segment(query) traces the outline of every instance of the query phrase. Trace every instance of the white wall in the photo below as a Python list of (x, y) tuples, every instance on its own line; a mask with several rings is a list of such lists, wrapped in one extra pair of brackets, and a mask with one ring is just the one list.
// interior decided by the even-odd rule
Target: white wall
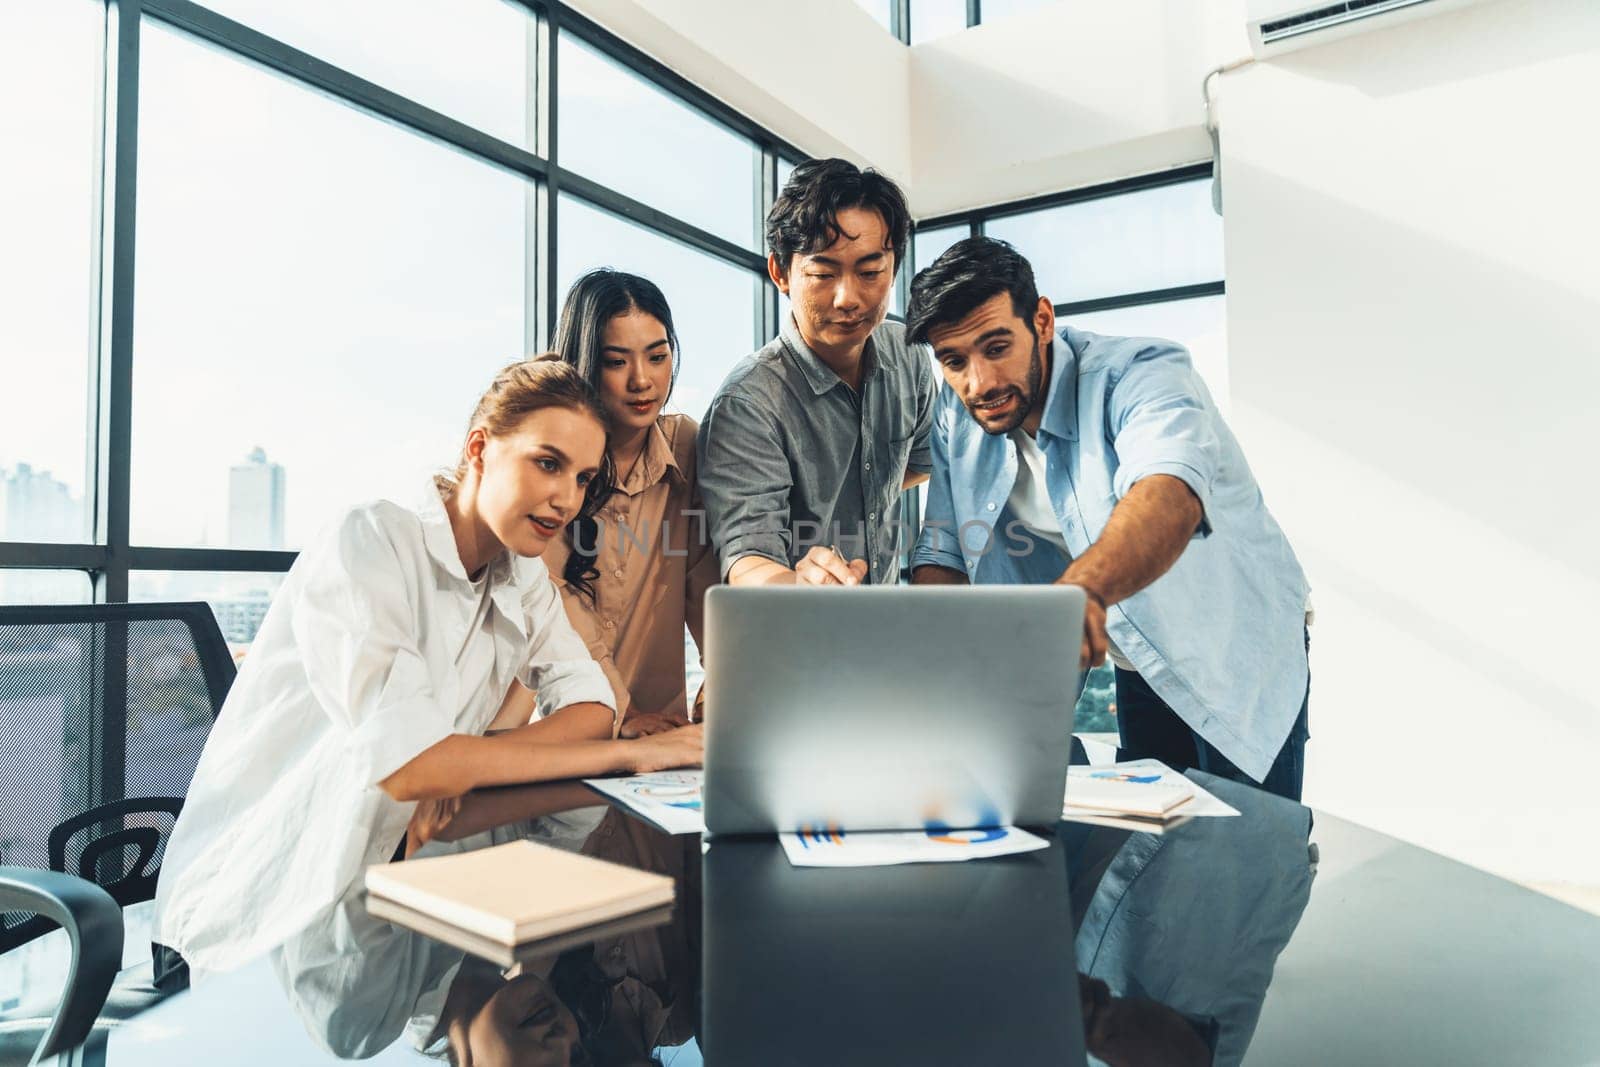
[(1210, 158), (1210, 141), (1203, 129), (1202, 80), (1208, 70), (1249, 54), (1242, 3), (1230, 0), (1070, 0), (922, 44), (911, 50), (912, 198), (915, 214), (925, 217), (1141, 174)]
[(817, 157), (837, 156), (875, 167), (904, 184), (911, 178), (909, 52), (850, 0), (650, 0), (570, 0), (572, 6), (751, 119)]
[(1600, 6), (1560, 0), (1503, 0), (1296, 54), (1226, 75), (1221, 86), (1232, 416), (1268, 496), (1311, 574), (1317, 603), (1307, 795), (1313, 804), (1489, 869), (1523, 879), (1600, 883), (1600, 554), (1600, 445), (1596, 417), (1600, 386), (1600, 120)]
[(837, 155), (877, 167), (905, 185), (915, 216), (924, 217), (1140, 174), (1210, 158), (1199, 85), (1207, 70), (1248, 54), (1242, 0), (1068, 0), (906, 49), (851, 0), (575, 0), (573, 6), (757, 122), (816, 156)]

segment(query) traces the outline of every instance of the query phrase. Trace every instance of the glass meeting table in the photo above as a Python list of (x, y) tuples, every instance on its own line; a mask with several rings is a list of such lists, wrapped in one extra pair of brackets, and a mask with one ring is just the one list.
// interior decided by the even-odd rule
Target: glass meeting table
[(1586, 1064), (1600, 1060), (1600, 918), (1376, 832), (1233, 783), (1203, 778), (1241, 817), (1196, 819), (1160, 836), (1066, 823), (1035, 831), (1049, 838), (1048, 849), (970, 863), (846, 869), (793, 868), (773, 838), (669, 837), (616, 809), (575, 807), (596, 799), (572, 783), (494, 791), (490, 829), (474, 827), (457, 849), (563, 827), (592, 854), (672, 875), (679, 891), (671, 922), (529, 960), (508, 972), (417, 934), (391, 927), (371, 953), (347, 944), (333, 966), (294, 974), (296, 962), (267, 959), (206, 980), (121, 1025), (83, 1053), (83, 1062), (127, 1067), (198, 1063), (320, 1065), (359, 1055), (379, 1063), (763, 1065), (940, 1064)]

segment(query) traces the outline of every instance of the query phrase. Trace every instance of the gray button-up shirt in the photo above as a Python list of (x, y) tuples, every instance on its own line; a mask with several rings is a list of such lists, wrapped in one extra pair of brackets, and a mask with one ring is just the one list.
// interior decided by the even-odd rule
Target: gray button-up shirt
[(890, 584), (898, 581), (901, 544), (898, 499), (906, 472), (926, 473), (931, 469), (930, 430), (936, 388), (930, 359), (922, 346), (908, 349), (901, 324), (886, 322), (874, 330), (866, 345), (860, 392), (852, 389), (810, 351), (790, 317), (778, 337), (741, 362), (729, 374), (707, 412), (699, 432), (699, 485), (723, 576), (742, 556), (757, 555), (792, 567), (815, 545), (833, 545), (847, 558), (867, 559), (870, 583)]

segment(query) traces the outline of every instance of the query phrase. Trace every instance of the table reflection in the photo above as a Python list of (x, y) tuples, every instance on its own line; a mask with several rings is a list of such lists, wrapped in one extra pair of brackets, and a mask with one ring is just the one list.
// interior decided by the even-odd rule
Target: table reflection
[(717, 838), (703, 853), (698, 837), (670, 837), (615, 810), (595, 807), (595, 794), (572, 783), (487, 791), (421, 814), (406, 847), (414, 855), (442, 854), (528, 836), (673, 877), (678, 889), (671, 923), (523, 962), (507, 971), (366, 915), (358, 896), (280, 955), (279, 976), (296, 1013), (319, 1044), (341, 1057), (369, 1056), (400, 1039), (460, 1064), (649, 1064), (665, 1050), (697, 1043), (710, 1064), (994, 1063), (1227, 1064), (1240, 1062), (1254, 1030), (1277, 957), (1294, 932), (1311, 890), (1307, 808), (1209, 777), (1203, 783), (1243, 812), (1238, 819), (1198, 819), (1162, 836), (1062, 824), (1046, 850), (982, 862), (859, 869), (792, 868), (775, 840)]
[[(1241, 1063), (1253, 1036), (1277, 959), (1293, 935), (1308, 904), (1313, 876), (1309, 850), (1311, 812), (1305, 807), (1249, 787), (1193, 771), (1196, 781), (1242, 812), (1238, 818), (1199, 818), (1161, 836), (1063, 824), (1062, 833), (1074, 882), (1075, 955), (1081, 972), (1104, 983), (1115, 997), (1158, 1002), (1188, 1019), (1206, 1038), (1216, 1065)], [(1090, 1026), (1090, 1045), (1108, 1049), (1125, 1043), (1110, 1031), (1098, 1036)]]
[(667, 836), (614, 810), (605, 813), (582, 850), (596, 857), (674, 877), (678, 890), (670, 924), (610, 938), (545, 959), (533, 959), (508, 972), (478, 959), (465, 959), (452, 982), (440, 1015), (421, 1042), (425, 1047), (446, 1048), (453, 1062), (488, 1067), (558, 1064), (653, 1065), (657, 1050), (684, 1045), (694, 1038), (699, 961), (700, 862), (698, 838)]

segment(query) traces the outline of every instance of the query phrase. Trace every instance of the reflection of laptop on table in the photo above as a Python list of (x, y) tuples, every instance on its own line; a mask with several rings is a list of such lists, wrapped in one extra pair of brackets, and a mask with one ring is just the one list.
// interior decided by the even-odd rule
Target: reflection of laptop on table
[(1053, 826), (1060, 818), (1076, 696), (1084, 594), (1076, 588), (1052, 586), (711, 589), (707, 594), (705, 816), (711, 833), (779, 832), (804, 828), (860, 830), (1011, 825)]
[(1060, 840), (1041, 851), (975, 863), (830, 870), (792, 868), (776, 841), (724, 836), (713, 839), (704, 857), (703, 1048), (708, 1064), (815, 1065), (1039, 1065), (1081, 1067), (1085, 1061), (1066, 858)]

